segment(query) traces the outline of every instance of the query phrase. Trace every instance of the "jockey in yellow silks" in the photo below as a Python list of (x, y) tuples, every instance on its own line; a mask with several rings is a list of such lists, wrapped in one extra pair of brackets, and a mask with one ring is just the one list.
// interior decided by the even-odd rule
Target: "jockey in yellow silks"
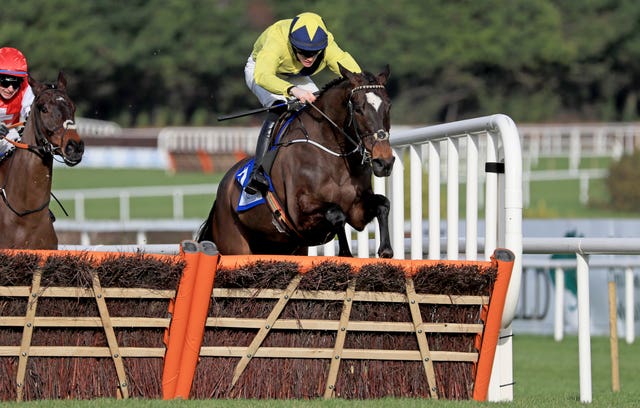
[[(304, 103), (311, 103), (315, 101), (318, 88), (310, 77), (327, 67), (333, 72), (340, 76), (338, 64), (353, 72), (361, 72), (359, 65), (349, 53), (342, 50), (335, 41), (333, 36), (327, 29), (321, 17), (315, 13), (305, 12), (292, 19), (281, 20), (268, 27), (257, 39), (245, 67), (245, 78), (247, 85), (265, 107), (283, 103), (289, 98), (295, 98)], [(264, 193), (269, 186), (261, 168), (262, 160), (270, 144), (271, 131), (282, 110), (274, 109), (269, 111), (260, 132), (257, 143), (254, 167), (245, 190), (249, 194)]]

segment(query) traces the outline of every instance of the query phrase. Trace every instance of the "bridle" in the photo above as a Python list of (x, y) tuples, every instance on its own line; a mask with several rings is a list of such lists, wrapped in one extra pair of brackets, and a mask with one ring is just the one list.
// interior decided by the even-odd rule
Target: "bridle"
[[(49, 137), (53, 135), (60, 130), (64, 130), (60, 140), (63, 140), (65, 135), (68, 130), (75, 130), (76, 126), (74, 121), (69, 119), (65, 120), (61, 125), (51, 130), (46, 128), (42, 122), (39, 112), (33, 112), (31, 116), (34, 118), (34, 129), (36, 140), (36, 144), (34, 145), (13, 141), (9, 139), (5, 139), (17, 148), (26, 150), (35, 154), (43, 159), (48, 155), (52, 156), (59, 155), (66, 161), (62, 153), (62, 146), (57, 146), (50, 142), (44, 132), (47, 132)], [(11, 205), (7, 196), (6, 189), (9, 178), (10, 167), (2, 187), (0, 187), (0, 194), (7, 207), (15, 214), (20, 217), (41, 211), (49, 205), (50, 201), (49, 196), (38, 208), (22, 211), (18, 211)], [(34, 100), (32, 104), (37, 109), (37, 100), (46, 92), (60, 92), (55, 86), (51, 85), (51, 87), (42, 91)], [(51, 193), (55, 200), (60, 203), (55, 196)], [(66, 210), (62, 208), (66, 215)], [(13, 160), (10, 165), (12, 167)]]
[[(67, 131), (76, 129), (76, 125), (74, 121), (70, 119), (66, 119), (61, 125), (53, 129), (47, 129), (44, 125), (40, 115), (34, 113), (34, 130), (35, 128), (36, 145), (30, 145), (18, 146), (14, 143), (18, 147), (24, 148), (44, 158), (45, 155), (49, 154), (53, 156), (57, 155), (61, 156), (66, 162), (62, 152), (62, 146), (55, 146), (48, 138), (63, 129), (61, 140), (64, 140), (64, 137)], [(42, 91), (42, 93), (37, 96), (32, 105), (37, 107), (36, 101), (47, 92), (55, 92), (61, 94), (61, 92), (52, 84), (51, 87)], [(65, 98), (61, 95), (60, 98)]]
[(364, 147), (363, 139), (370, 136), (374, 137), (375, 143), (389, 139), (389, 132), (383, 129), (379, 129), (373, 132), (362, 135), (357, 123), (354, 119), (355, 115), (352, 98), (356, 91), (365, 91), (375, 89), (386, 89), (383, 85), (376, 84), (374, 85), (363, 85), (357, 86), (350, 90), (347, 106), (348, 113), (347, 128), (351, 125), (357, 141), (342, 128), (335, 123), (332, 119), (316, 106), (313, 104), (308, 104), (322, 116), (355, 147), (352, 151), (345, 153), (338, 153), (331, 150), (314, 141), (310, 140), (307, 131), (303, 128), (306, 138), (304, 139), (294, 139), (285, 144), (297, 143), (301, 142), (310, 143), (320, 148), (324, 151), (338, 157), (343, 157), (351, 155), (358, 152), (362, 155), (362, 163), (371, 163), (371, 155)]

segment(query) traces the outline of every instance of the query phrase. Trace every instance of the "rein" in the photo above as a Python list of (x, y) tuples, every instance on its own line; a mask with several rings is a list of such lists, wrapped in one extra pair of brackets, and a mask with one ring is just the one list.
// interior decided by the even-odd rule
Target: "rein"
[(34, 209), (26, 210), (21, 212), (15, 209), (11, 204), (8, 199), (6, 189), (8, 182), (10, 178), (9, 175), (11, 171), (13, 164), (13, 159), (8, 166), (10, 166), (5, 179), (4, 185), (0, 189), (0, 194), (5, 204), (13, 213), (19, 217), (22, 217), (34, 213), (38, 212), (42, 210), (48, 206), (50, 202), (50, 198), (47, 199), (43, 204), (38, 207)]
[[(352, 98), (355, 91), (375, 89), (384, 89), (384, 85), (361, 85), (351, 89), (347, 103), (347, 106), (349, 114), (348, 125), (353, 125), (354, 132), (358, 141), (354, 140), (344, 129), (340, 127), (323, 111), (313, 104), (307, 104), (314, 109), (323, 117), (350, 142), (355, 146), (355, 149), (347, 153), (337, 153), (314, 141), (308, 138), (304, 139), (293, 139), (286, 144), (301, 143), (309, 143), (319, 148), (324, 151), (337, 157), (345, 157), (358, 152), (363, 156), (363, 163), (370, 162), (371, 158), (369, 153), (365, 150), (362, 140), (368, 134), (361, 137), (357, 124), (354, 120), (354, 116)], [(372, 133), (376, 140), (384, 140), (388, 137), (388, 133), (382, 129)]]

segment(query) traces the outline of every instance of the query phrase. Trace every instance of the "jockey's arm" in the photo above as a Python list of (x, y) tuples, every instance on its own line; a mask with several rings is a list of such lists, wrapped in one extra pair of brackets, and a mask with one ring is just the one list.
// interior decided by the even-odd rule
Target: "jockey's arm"
[(258, 85), (272, 93), (287, 97), (289, 96), (288, 92), (291, 84), (285, 80), (277, 76), (278, 71), (281, 58), (276, 50), (272, 50), (265, 48), (263, 48), (256, 57), (256, 61), (254, 73), (254, 80)]
[(355, 60), (348, 52), (344, 51), (334, 42), (330, 42), (325, 51), (325, 60), (330, 70), (339, 76), (340, 74), (338, 63), (351, 72), (356, 73), (360, 73), (362, 71), (359, 65)]

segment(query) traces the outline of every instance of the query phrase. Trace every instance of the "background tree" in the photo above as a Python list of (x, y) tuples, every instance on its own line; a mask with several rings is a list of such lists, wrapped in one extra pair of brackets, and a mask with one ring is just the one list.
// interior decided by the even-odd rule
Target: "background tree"
[[(634, 121), (640, 116), (640, 3), (634, 0), (597, 0), (586, 2), (571, 2), (556, 0), (486, 0), (481, 2), (469, 0), (377, 0), (342, 2), (331, 0), (309, 0), (302, 2), (267, 0), (92, 0), (3, 0), (3, 9), (11, 11), (0, 26), (0, 44), (19, 47), (27, 56), (32, 74), (41, 80), (52, 80), (64, 69), (80, 116), (115, 121), (124, 126), (217, 125), (217, 115), (257, 107), (257, 102), (244, 83), (243, 67), (259, 32), (278, 19), (289, 18), (302, 11), (314, 11), (323, 16), (342, 47), (347, 50), (369, 71), (378, 72), (387, 62), (391, 67), (390, 93), (394, 102), (393, 123), (413, 124), (442, 122), (501, 112), (520, 122), (582, 121)], [(261, 118), (251, 117), (235, 120), (234, 125), (246, 124)], [(321, 85), (332, 77), (325, 73), (316, 79)]]

